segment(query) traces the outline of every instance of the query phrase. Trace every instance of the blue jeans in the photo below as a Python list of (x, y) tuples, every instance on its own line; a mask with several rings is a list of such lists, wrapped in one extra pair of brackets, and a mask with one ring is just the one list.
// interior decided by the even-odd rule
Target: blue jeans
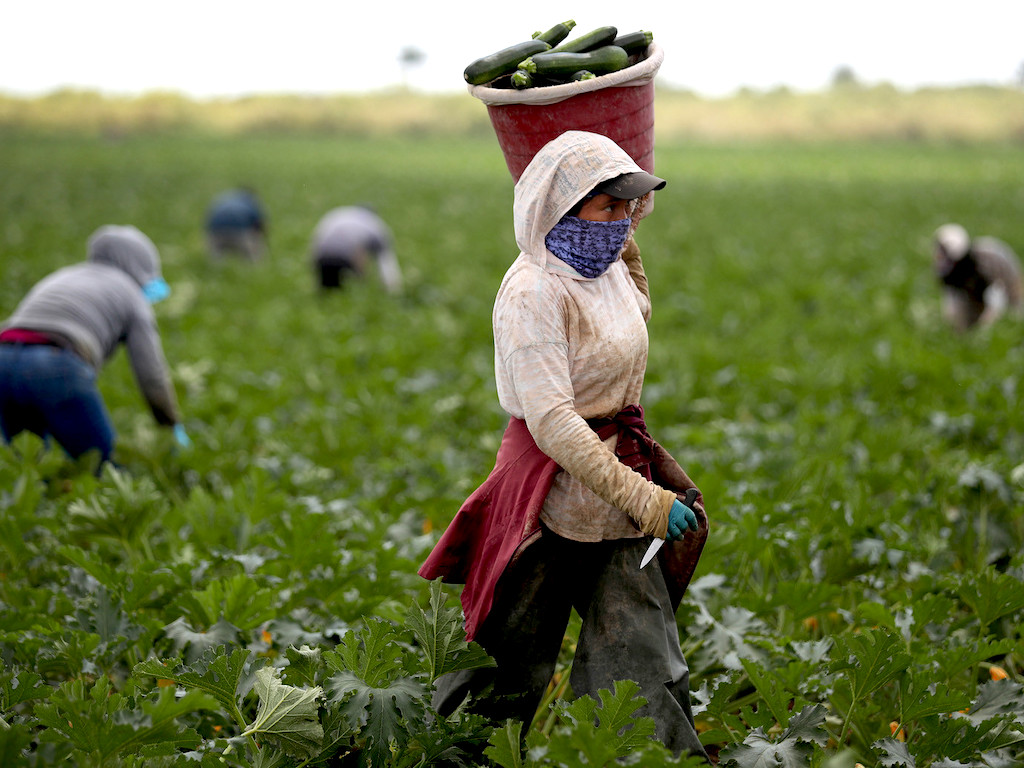
[(46, 439), (52, 437), (71, 457), (76, 459), (92, 449), (98, 451), (102, 462), (110, 459), (115, 440), (113, 425), (96, 384), (97, 374), (96, 370), (71, 351), (47, 345), (16, 344), (0, 344), (0, 430), (8, 444), (17, 434), (27, 430)]

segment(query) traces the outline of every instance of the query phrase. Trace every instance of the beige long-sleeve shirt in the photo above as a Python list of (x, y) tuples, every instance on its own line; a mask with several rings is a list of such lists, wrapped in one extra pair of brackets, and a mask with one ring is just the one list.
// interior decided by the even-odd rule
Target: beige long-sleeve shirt
[(614, 454), (615, 437), (602, 443), (585, 419), (612, 416), (626, 406), (640, 402), (648, 349), (646, 322), (652, 312), (639, 252), (632, 240), (620, 259), (598, 278), (585, 278), (545, 249), (544, 236), (570, 207), (600, 182), (639, 167), (611, 141), (589, 133), (569, 132), (542, 150), (517, 183), (514, 211), (517, 241), (523, 251), (505, 275), (494, 305), (495, 367), (499, 404), (511, 415), (525, 420), (538, 447), (562, 467), (544, 504), (541, 519), (556, 533), (579, 541), (593, 541), (650, 534), (664, 537), (668, 511), (676, 497), (621, 463)]

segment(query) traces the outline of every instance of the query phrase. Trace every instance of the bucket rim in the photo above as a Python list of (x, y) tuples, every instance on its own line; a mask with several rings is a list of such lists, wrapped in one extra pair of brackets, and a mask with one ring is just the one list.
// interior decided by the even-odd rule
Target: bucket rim
[(513, 104), (544, 105), (554, 104), (579, 94), (591, 92), (610, 87), (623, 87), (645, 85), (653, 80), (664, 59), (664, 50), (652, 41), (648, 46), (646, 57), (631, 66), (592, 79), (536, 88), (519, 90), (512, 88), (494, 88), (484, 85), (468, 85), (469, 93), (489, 106), (497, 106)]

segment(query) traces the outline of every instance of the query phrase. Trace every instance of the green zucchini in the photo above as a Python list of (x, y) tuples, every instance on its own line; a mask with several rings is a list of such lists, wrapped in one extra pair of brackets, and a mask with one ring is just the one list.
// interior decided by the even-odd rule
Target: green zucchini
[(527, 41), (513, 45), (491, 54), (480, 58), (471, 63), (464, 71), (464, 77), (467, 83), (474, 85), (481, 85), (516, 70), (519, 63), (530, 56), (539, 53), (550, 50), (551, 46), (547, 42), (537, 39)]
[(620, 35), (614, 39), (612, 44), (621, 47), (630, 55), (645, 51), (647, 47), (653, 40), (653, 36), (652, 32), (640, 30), (640, 31)]
[(612, 43), (617, 34), (617, 28), (613, 26), (603, 26), (585, 34), (562, 43), (551, 50), (561, 52), (580, 53), (595, 49)]
[(580, 70), (572, 74), (571, 81), (583, 81), (593, 79), (597, 77), (594, 73), (588, 70)]
[(538, 32), (533, 35), (534, 39), (542, 40), (552, 46), (556, 46), (568, 37), (569, 33), (576, 24), (575, 20), (568, 20), (568, 21), (558, 24), (543, 32)]
[(592, 51), (580, 53), (551, 51), (531, 56), (520, 63), (519, 68), (531, 74), (538, 74), (548, 76), (571, 76), (578, 71), (586, 70), (596, 74), (601, 74), (615, 71), (625, 68), (629, 63), (629, 56), (621, 47), (607, 45)]
[(510, 80), (513, 87), (517, 89), (523, 89), (532, 87), (534, 83), (532, 75), (524, 70), (518, 68), (511, 76)]

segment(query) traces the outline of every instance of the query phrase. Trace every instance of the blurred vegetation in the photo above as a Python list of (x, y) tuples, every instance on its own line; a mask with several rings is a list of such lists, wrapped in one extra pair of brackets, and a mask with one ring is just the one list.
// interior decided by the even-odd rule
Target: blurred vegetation
[[(374, 93), (329, 96), (255, 95), (235, 98), (193, 99), (174, 92), (153, 92), (138, 96), (115, 96), (94, 91), (62, 90), (34, 98), (0, 94), (0, 131), (83, 135), (112, 138), (186, 131), (222, 135), (348, 135), (353, 136), (408, 135), (485, 136), (491, 131), (484, 105), (463, 93), (434, 95), (398, 88)], [(656, 131), (665, 140), (738, 141), (756, 140), (831, 141), (897, 140), (969, 142), (1024, 142), (1024, 89), (987, 86), (902, 90), (887, 84), (865, 86), (852, 79), (837, 79), (831, 88), (816, 92), (797, 92), (782, 88), (766, 92), (743, 89), (725, 98), (706, 98), (684, 90), (659, 88), (656, 103)]]

